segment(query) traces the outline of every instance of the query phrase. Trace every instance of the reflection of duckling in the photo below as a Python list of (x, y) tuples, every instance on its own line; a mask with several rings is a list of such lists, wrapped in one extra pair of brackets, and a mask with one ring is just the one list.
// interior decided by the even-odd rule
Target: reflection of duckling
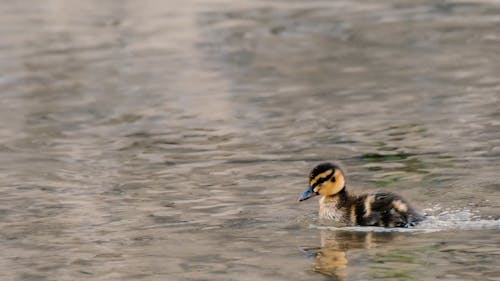
[(346, 231), (320, 231), (321, 237), (321, 247), (306, 248), (302, 249), (310, 256), (314, 258), (313, 270), (325, 275), (334, 277), (334, 280), (346, 280), (348, 276), (347, 270), (349, 262), (349, 251), (356, 249), (368, 249), (376, 246), (375, 240), (382, 242), (388, 242), (393, 239), (393, 233), (352, 232)]
[(346, 251), (349, 249), (340, 244), (335, 238), (336, 233), (329, 231), (321, 231), (321, 247), (318, 252), (317, 250), (315, 264), (313, 268), (316, 271), (328, 275), (332, 274), (336, 276), (341, 280), (345, 279), (345, 271), (341, 271), (347, 268), (348, 262)]
[(345, 280), (347, 276), (345, 269), (347, 268), (348, 262), (347, 256), (345, 251), (342, 251), (335, 248), (321, 248), (316, 254), (315, 259), (315, 263), (313, 267), (313, 270), (322, 274), (335, 277), (339, 280)]
[(406, 227), (414, 225), (423, 219), (423, 215), (414, 210), (402, 197), (396, 194), (383, 192), (359, 195), (359, 196), (349, 194), (346, 189), (346, 182), (343, 171), (336, 165), (331, 163), (324, 163), (317, 166), (311, 171), (309, 179), (309, 188), (300, 196), (299, 201), (303, 201), (317, 195), (321, 195), (319, 215), (321, 219), (333, 220), (351, 225), (370, 226), (397, 227)]

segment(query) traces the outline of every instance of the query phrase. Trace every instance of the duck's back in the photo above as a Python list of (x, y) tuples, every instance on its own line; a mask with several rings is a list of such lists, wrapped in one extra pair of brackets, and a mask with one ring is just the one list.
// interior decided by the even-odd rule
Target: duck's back
[(423, 215), (414, 210), (402, 197), (396, 194), (384, 192), (360, 195), (354, 203), (356, 210), (356, 224), (363, 226), (403, 227), (412, 226), (423, 219)]

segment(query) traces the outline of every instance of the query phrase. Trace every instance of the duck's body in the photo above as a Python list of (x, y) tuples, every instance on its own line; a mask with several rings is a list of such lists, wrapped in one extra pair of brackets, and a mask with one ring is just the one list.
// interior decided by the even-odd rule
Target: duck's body
[(344, 223), (348, 225), (394, 227), (405, 227), (413, 225), (422, 219), (422, 216), (414, 210), (409, 205), (401, 196), (391, 193), (379, 193), (363, 194), (358, 196), (349, 194), (345, 189), (334, 196), (323, 196), (320, 200), (319, 218), (325, 220), (332, 220)]
[(358, 195), (351, 195), (347, 191), (343, 172), (336, 164), (326, 163), (317, 166), (311, 173), (310, 178), (310, 188), (299, 198), (300, 202), (316, 195), (322, 195), (320, 202), (319, 215), (320, 219), (340, 222), (348, 225), (371, 226), (394, 227), (406, 227), (414, 225), (423, 219), (423, 215), (415, 210), (400, 196), (396, 194), (383, 192)]

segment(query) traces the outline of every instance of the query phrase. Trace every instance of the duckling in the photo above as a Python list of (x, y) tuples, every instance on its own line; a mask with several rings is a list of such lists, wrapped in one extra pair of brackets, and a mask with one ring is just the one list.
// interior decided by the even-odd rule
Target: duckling
[(397, 194), (385, 192), (381, 192), (357, 195), (351, 194), (346, 190), (346, 181), (344, 173), (340, 167), (336, 164), (330, 163), (323, 163), (315, 167), (311, 172), (309, 178), (309, 187), (298, 199), (299, 202), (303, 201), (318, 195), (322, 195), (320, 202), (319, 215), (320, 219), (331, 220), (347, 224), (348, 225), (392, 227), (404, 227), (413, 226), (423, 219), (423, 215), (411, 207), (407, 201)]

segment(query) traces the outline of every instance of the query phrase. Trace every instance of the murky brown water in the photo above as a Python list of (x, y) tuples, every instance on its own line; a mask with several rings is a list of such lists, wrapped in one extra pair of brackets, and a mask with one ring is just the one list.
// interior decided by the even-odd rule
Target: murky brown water
[[(3, 280), (448, 280), (500, 280), (500, 216), (500, 4), (496, 1), (257, 1), (22, 1), (4, 0), (0, 6), (0, 201), (0, 269)], [(429, 225), (437, 232), (420, 231), (395, 233), (328, 230), (316, 228), (316, 202), (294, 203), (304, 189), (308, 170), (320, 161), (341, 159), (349, 174), (349, 185), (356, 190), (386, 190), (399, 192), (436, 218)]]

